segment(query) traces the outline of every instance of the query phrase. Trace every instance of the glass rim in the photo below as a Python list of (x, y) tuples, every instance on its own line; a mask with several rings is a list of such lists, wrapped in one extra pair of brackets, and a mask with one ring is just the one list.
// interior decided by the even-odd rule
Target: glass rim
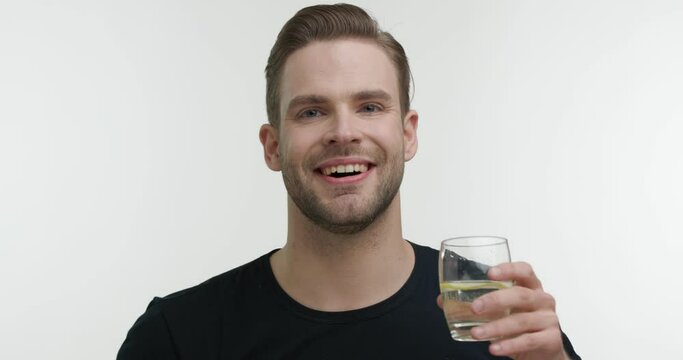
[[(483, 235), (479, 236), (466, 236), (452, 237), (441, 241), (442, 247), (446, 246), (455, 247), (478, 247), (493, 246), (507, 244), (508, 242), (507, 238), (499, 236), (490, 236)], [(486, 239), (493, 240), (483, 243), (476, 243), (472, 244), (464, 243), (457, 243), (453, 244), (449, 242), (452, 242), (458, 240), (462, 241), (468, 239)]]

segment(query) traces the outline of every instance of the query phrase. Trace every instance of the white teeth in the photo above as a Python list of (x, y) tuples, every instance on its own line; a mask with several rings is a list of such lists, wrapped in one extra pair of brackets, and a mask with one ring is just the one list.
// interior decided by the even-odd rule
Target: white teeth
[(332, 166), (321, 169), (322, 173), (329, 176), (330, 174), (337, 173), (365, 172), (368, 170), (368, 165), (364, 164), (349, 164), (343, 165)]

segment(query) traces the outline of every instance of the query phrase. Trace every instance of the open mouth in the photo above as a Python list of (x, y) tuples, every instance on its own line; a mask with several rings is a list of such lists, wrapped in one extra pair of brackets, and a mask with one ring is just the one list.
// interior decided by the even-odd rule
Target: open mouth
[(318, 170), (324, 175), (329, 176), (335, 178), (342, 178), (361, 174), (367, 172), (371, 165), (363, 163), (359, 163), (357, 164), (348, 164), (332, 166), (321, 168)]

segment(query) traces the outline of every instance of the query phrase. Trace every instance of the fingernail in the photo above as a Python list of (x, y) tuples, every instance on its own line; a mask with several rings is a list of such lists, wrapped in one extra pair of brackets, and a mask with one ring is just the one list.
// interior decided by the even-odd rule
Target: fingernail
[(489, 276), (493, 277), (497, 277), (501, 275), (501, 270), (499, 268), (495, 267), (494, 267), (489, 270)]
[(475, 313), (480, 313), (484, 308), (484, 304), (482, 300), (478, 299), (472, 303), (472, 308)]
[(502, 347), (498, 344), (492, 344), (490, 348), (490, 351), (495, 354), (497, 354), (501, 353), (502, 349)]

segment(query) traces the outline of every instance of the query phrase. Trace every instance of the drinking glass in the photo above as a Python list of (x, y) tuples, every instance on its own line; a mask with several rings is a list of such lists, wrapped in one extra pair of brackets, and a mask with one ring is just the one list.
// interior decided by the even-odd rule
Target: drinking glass
[(482, 341), (471, 337), (470, 330), (475, 327), (500, 318), (509, 314), (509, 310), (485, 315), (478, 315), (472, 312), (471, 307), (473, 301), (478, 297), (496, 290), (511, 287), (512, 282), (495, 281), (489, 280), (487, 276), (488, 269), (493, 266), (510, 261), (510, 255), (507, 239), (493, 236), (470, 236), (452, 238), (442, 241), (439, 260), (439, 276), (443, 305), (443, 309), (452, 338), (458, 341)]

